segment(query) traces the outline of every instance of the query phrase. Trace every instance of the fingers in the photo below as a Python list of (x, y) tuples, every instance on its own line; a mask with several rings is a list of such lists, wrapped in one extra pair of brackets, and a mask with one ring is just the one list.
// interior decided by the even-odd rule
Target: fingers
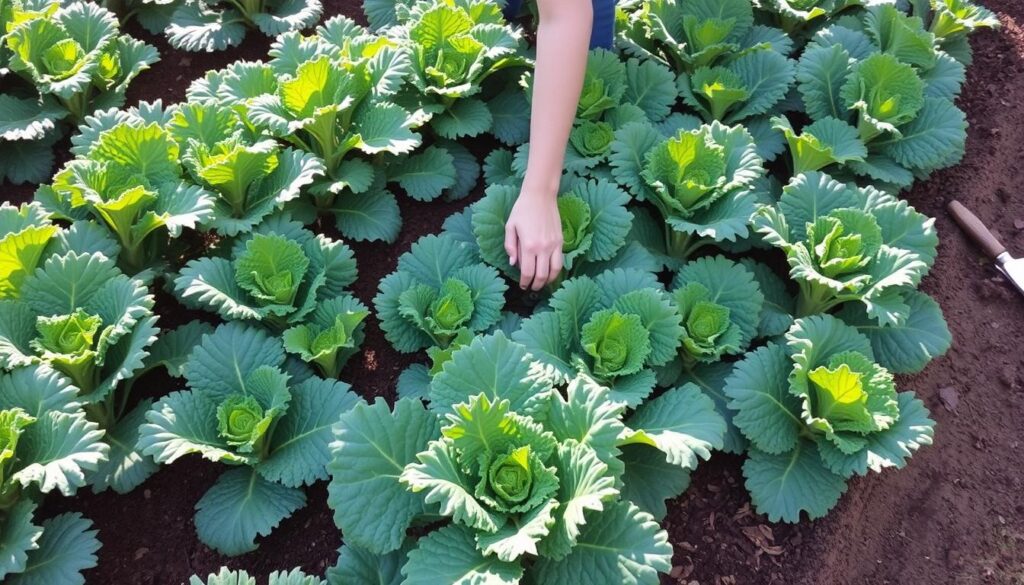
[(536, 266), (535, 273), (532, 284), (530, 288), (534, 291), (538, 291), (542, 288), (549, 282), (550, 258), (550, 254), (541, 254), (536, 257)]
[(554, 282), (560, 275), (563, 269), (563, 254), (560, 246), (552, 252), (550, 263), (549, 282)]
[(505, 228), (505, 235), (504, 246), (505, 250), (508, 255), (510, 264), (513, 266), (517, 265), (519, 246), (517, 231), (514, 223), (510, 222), (507, 222)]
[(524, 253), (520, 255), (520, 279), (519, 283), (521, 289), (525, 290), (529, 288), (534, 280), (536, 265), (536, 257), (534, 254)]

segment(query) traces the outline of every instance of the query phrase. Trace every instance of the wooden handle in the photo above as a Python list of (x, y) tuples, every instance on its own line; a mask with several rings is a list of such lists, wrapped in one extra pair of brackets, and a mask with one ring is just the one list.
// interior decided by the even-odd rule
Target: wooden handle
[(983, 223), (969, 210), (957, 201), (953, 199), (948, 206), (948, 210), (958, 224), (976, 244), (980, 246), (986, 255), (994, 259), (1007, 250)]

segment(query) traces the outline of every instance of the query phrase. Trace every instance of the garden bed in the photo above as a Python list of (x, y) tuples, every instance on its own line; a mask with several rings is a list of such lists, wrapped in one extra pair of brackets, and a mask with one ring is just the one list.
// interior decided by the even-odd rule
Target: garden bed
[[(965, 161), (915, 186), (905, 197), (922, 213), (935, 217), (941, 240), (936, 266), (922, 288), (941, 303), (955, 340), (953, 348), (919, 375), (898, 377), (901, 388), (918, 392), (938, 423), (934, 446), (921, 452), (906, 470), (855, 480), (837, 508), (824, 520), (796, 525), (772, 525), (751, 510), (736, 457), (718, 454), (695, 474), (690, 489), (670, 506), (664, 525), (675, 548), (674, 573), (663, 582), (691, 584), (850, 583), (1019, 583), (1024, 577), (1024, 506), (1018, 497), (1024, 487), (1023, 425), (1018, 409), (1024, 394), (1024, 364), (1020, 344), (1024, 336), (1024, 303), (958, 231), (944, 210), (947, 202), (956, 197), (992, 226), (1010, 249), (1024, 255), (1024, 95), (1024, 11), (1018, 0), (987, 0), (988, 7), (1000, 13), (1003, 29), (974, 37), (975, 57), (960, 102), (971, 124)], [(323, 482), (307, 492), (311, 503), (281, 524), (254, 552), (234, 559), (220, 556), (198, 542), (192, 522), (194, 504), (217, 477), (220, 466), (191, 458), (162, 469), (142, 486), (127, 495), (79, 493), (74, 499), (49, 499), (45, 514), (75, 509), (94, 521), (103, 542), (98, 566), (86, 573), (87, 584), (176, 584), (226, 565), (263, 575), (277, 569), (298, 566), (319, 575), (335, 562), (341, 537), (328, 510)], [(132, 33), (160, 47), (163, 60), (133, 84), (129, 99), (179, 101), (189, 81), (238, 58), (262, 59), (269, 45), (264, 38), (252, 34), (242, 49), (209, 55), (180, 53), (135, 29)], [(401, 206), (405, 224), (395, 245), (354, 243), (360, 274), (353, 293), (369, 305), (381, 278), (394, 270), (397, 257), (422, 235), (439, 231), (443, 220), (468, 203), (415, 203), (403, 197)], [(379, 395), (393, 401), (396, 377), (414, 358), (391, 349), (371, 316), (362, 352), (340, 376), (368, 399)], [(195, 317), (168, 297), (160, 298), (161, 325), (169, 328)], [(154, 375), (143, 384), (145, 393), (155, 397), (177, 388), (177, 383)], [(361, 19), (359, 1), (327, 2), (326, 16), (341, 13)], [(31, 191), (14, 187), (7, 200), (27, 201)]]

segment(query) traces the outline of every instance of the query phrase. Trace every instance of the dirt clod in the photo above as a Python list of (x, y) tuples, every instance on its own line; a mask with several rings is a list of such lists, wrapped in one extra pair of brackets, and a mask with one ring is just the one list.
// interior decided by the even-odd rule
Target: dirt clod
[(959, 394), (956, 388), (951, 386), (947, 386), (939, 389), (938, 393), (944, 407), (951, 412), (956, 412), (960, 401)]

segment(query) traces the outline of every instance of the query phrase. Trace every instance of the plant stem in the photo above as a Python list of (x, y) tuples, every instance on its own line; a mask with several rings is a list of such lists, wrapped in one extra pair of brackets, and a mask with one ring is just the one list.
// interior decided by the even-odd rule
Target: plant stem
[(837, 297), (836, 293), (825, 287), (816, 287), (812, 284), (806, 283), (801, 283), (799, 296), (796, 309), (796, 317), (799, 318), (817, 314), (822, 314), (844, 301)]

